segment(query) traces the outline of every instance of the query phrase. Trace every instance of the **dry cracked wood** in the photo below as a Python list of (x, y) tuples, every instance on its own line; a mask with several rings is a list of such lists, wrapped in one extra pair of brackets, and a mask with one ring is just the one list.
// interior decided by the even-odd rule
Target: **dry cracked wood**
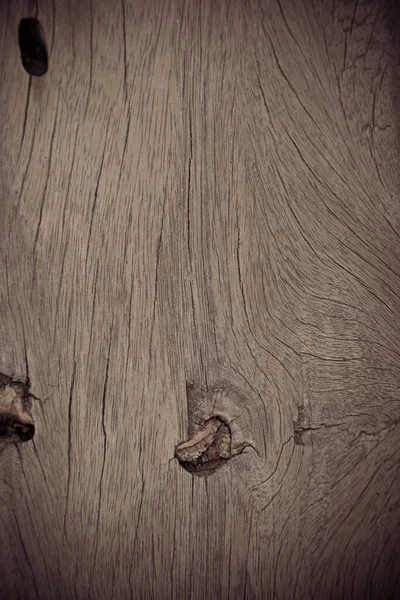
[[(395, 598), (400, 595), (399, 535), (400, 349), (399, 20), (394, 1), (232, 0), (134, 0), (40, 0), (36, 3), (6, 0), (0, 6), (1, 67), (0, 372), (23, 382), (29, 375), (34, 395), (45, 400), (34, 403), (35, 439), (3, 451), (0, 461), (0, 596), (12, 599), (162, 598), (213, 599)], [(194, 477), (174, 459), (175, 446), (188, 438), (187, 380), (206, 390), (234, 390), (234, 402), (221, 393), (218, 414), (238, 427), (249, 447), (207, 477)], [(29, 77), (21, 64), (18, 36), (20, 18), (38, 17), (48, 45), (48, 71), (42, 78)]]

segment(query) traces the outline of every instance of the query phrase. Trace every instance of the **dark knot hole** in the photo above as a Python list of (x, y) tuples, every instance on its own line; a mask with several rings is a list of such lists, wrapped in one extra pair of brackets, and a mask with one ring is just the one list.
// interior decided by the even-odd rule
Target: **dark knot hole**
[(18, 37), (22, 63), (24, 68), (28, 74), (39, 77), (45, 74), (48, 69), (48, 54), (43, 29), (39, 21), (34, 18), (25, 18), (20, 21), (18, 32)]

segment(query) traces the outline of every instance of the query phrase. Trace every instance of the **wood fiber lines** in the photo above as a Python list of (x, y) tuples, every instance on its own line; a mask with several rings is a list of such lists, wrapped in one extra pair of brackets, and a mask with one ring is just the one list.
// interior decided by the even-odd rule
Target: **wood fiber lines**
[[(0, 4), (1, 69), (0, 373), (32, 383), (35, 438), (22, 446), (7, 448), (0, 457), (0, 596), (12, 599), (163, 598), (212, 599), (396, 598), (400, 595), (399, 533), (400, 308), (398, 84), (400, 51), (395, 3), (380, 1), (247, 0), (158, 1), (40, 0), (36, 3), (9, 0)], [(192, 424), (220, 427), (241, 450), (210, 474), (190, 474), (173, 455), (178, 444), (190, 439)], [(48, 43), (48, 72), (42, 77), (30, 77), (22, 66), (17, 39), (20, 19), (38, 17)], [(191, 406), (187, 384), (202, 390), (204, 405)]]

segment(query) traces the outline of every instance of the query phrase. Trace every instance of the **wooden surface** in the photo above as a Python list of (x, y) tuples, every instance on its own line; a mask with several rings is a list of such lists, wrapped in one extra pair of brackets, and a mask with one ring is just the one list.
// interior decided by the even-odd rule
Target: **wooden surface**
[[(36, 14), (29, 2), (1, 1), (1, 65), (0, 372), (13, 377), (30, 376), (34, 395), (35, 440), (4, 452), (0, 461), (0, 597), (7, 599), (87, 599), (394, 598), (400, 595), (399, 521), (400, 367), (399, 41), (395, 7), (382, 1), (123, 0), (119, 2), (39, 0), (37, 12), (49, 45), (49, 72), (42, 78), (29, 78), (20, 61), (17, 34), (19, 19)], [(192, 476), (174, 458), (174, 447), (188, 436), (187, 381), (201, 388), (226, 390), (211, 409), (226, 416), (249, 446), (209, 477)]]

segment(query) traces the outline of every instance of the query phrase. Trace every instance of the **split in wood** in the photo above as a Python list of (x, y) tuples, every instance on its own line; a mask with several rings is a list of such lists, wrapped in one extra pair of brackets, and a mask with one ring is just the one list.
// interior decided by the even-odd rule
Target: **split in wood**
[(294, 443), (298, 445), (305, 445), (302, 438), (302, 434), (304, 430), (305, 415), (304, 406), (300, 405), (298, 408), (298, 419), (293, 422), (294, 432)]
[(20, 21), (18, 32), (18, 36), (22, 65), (29, 75), (39, 77), (44, 75), (48, 69), (48, 54), (43, 30), (39, 21), (34, 18), (25, 18)]

